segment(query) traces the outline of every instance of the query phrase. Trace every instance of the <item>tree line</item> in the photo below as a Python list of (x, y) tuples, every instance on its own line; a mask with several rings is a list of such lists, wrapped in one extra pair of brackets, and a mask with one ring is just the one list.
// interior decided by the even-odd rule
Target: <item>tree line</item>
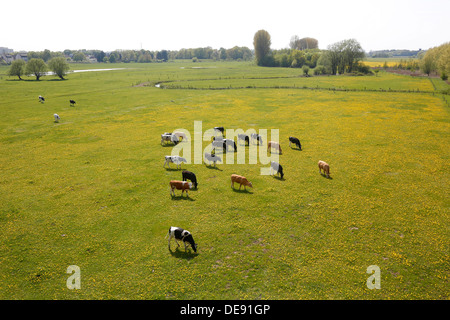
[(179, 59), (194, 59), (231, 60), (241, 60), (248, 61), (253, 59), (253, 51), (247, 47), (242, 47), (236, 46), (229, 49), (222, 48), (218, 49), (214, 49), (210, 47), (189, 48), (185, 48), (178, 50), (165, 50), (153, 51), (141, 49), (142, 50), (117, 50), (110, 52), (105, 52), (101, 50), (73, 50), (67, 49), (62, 52), (53, 52), (47, 49), (39, 52), (33, 51), (28, 52), (28, 59), (32, 58), (41, 59), (46, 62), (55, 57), (64, 57), (70, 61), (77, 62), (86, 62), (88, 58), (95, 59), (96, 62), (123, 63), (135, 62), (139, 63), (162, 62)]
[(315, 74), (336, 74), (360, 72), (363, 73), (371, 73), (370, 68), (364, 66), (359, 62), (365, 57), (365, 53), (358, 41), (351, 39), (343, 40), (328, 46), (326, 50), (318, 50), (318, 40), (311, 38), (304, 38), (300, 39), (297, 35), (292, 37), (290, 43), (290, 49), (274, 50), (270, 49), (271, 41), (270, 34), (265, 30), (260, 30), (255, 33), (253, 41), (255, 54), (256, 63), (260, 66), (277, 67), (287, 67), (302, 68), (307, 75), (309, 68), (315, 68)]
[(432, 72), (438, 72), (442, 80), (448, 80), (448, 76), (450, 73), (450, 41), (437, 47), (434, 47), (426, 51), (426, 53), (421, 57), (420, 62), (420, 66), (423, 72), (429, 76)]

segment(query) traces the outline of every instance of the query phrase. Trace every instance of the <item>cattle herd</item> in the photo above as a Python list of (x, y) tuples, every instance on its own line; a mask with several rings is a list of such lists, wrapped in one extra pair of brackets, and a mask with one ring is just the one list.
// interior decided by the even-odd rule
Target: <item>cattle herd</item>
[[(214, 148), (212, 153), (204, 153), (205, 165), (207, 160), (210, 167), (212, 162), (215, 168), (216, 162), (220, 162), (223, 160), (214, 152), (216, 148), (222, 148), (223, 152), (228, 152), (230, 148), (236, 153), (237, 147), (235, 141), (230, 139), (223, 139), (224, 127), (215, 127), (214, 130), (222, 135), (213, 138), (212, 145)], [(190, 197), (188, 191), (193, 188), (198, 189), (198, 183), (196, 175), (192, 172), (187, 170), (182, 170), (182, 181), (176, 180), (169, 181), (170, 189), (170, 195), (175, 197), (175, 189), (181, 191), (182, 198), (186, 190), (186, 197)], [(169, 240), (169, 250), (171, 239), (174, 238), (179, 248), (178, 240), (182, 241), (185, 247), (186, 252), (189, 245), (196, 253), (197, 247), (190, 232), (181, 228), (175, 227), (170, 227), (168, 232)], [(181, 141), (187, 141), (186, 135), (181, 132), (166, 132), (161, 135), (161, 145), (165, 145), (169, 143), (176, 145)], [(259, 134), (253, 133), (249, 135), (243, 134), (238, 134), (237, 139), (239, 143), (243, 142), (244, 146), (252, 144), (263, 145), (263, 139)], [(231, 188), (234, 188), (235, 183), (239, 184), (239, 191), (243, 185), (245, 190), (246, 187), (254, 188), (252, 184), (246, 177), (232, 173), (231, 178)], [(177, 169), (181, 168), (181, 164), (187, 162), (186, 159), (179, 156), (165, 156), (165, 161), (163, 167), (170, 168), (170, 163), (176, 164)], [(284, 177), (283, 167), (277, 162), (271, 161), (270, 175), (280, 175), (282, 180)], [(330, 178), (330, 169), (328, 164), (320, 159), (318, 165), (320, 174)], [(270, 152), (274, 149), (281, 155), (282, 151), (280, 143), (273, 141), (268, 141), (267, 145)], [(294, 144), (299, 150), (303, 150), (301, 144), (298, 138), (294, 137), (289, 137), (289, 147)], [(61, 119), (59, 115), (55, 113), (54, 118), (55, 123), (58, 123)], [(40, 94), (38, 98), (40, 103), (45, 103), (45, 98)], [(74, 106), (76, 102), (70, 98), (70, 106)]]
[[(232, 139), (223, 139), (224, 127), (215, 127), (214, 130), (221, 133), (221, 136), (213, 137), (212, 142), (213, 151), (210, 153), (205, 152), (204, 157), (205, 164), (210, 166), (212, 162), (215, 168), (217, 162), (222, 162), (221, 157), (215, 154), (215, 148), (222, 148), (223, 152), (228, 152), (230, 146), (235, 153), (237, 151), (236, 144)], [(181, 198), (186, 190), (186, 197), (190, 197), (188, 191), (194, 188), (197, 189), (198, 183), (196, 175), (192, 172), (187, 170), (182, 170), (182, 181), (176, 180), (169, 181), (170, 189), (170, 196), (175, 197), (175, 190), (181, 190)], [(178, 240), (182, 241), (186, 252), (189, 245), (197, 253), (197, 244), (195, 244), (192, 234), (188, 231), (178, 227), (170, 227), (168, 232), (169, 240), (168, 246), (170, 251), (170, 242), (173, 237), (179, 248)], [(182, 141), (186, 141), (186, 136), (178, 132), (166, 132), (161, 135), (161, 145), (169, 143), (176, 145)], [(262, 138), (259, 134), (253, 133), (249, 136), (244, 134), (238, 134), (237, 139), (239, 143), (243, 142), (244, 146), (251, 143), (259, 145), (263, 144)], [(231, 174), (231, 188), (234, 188), (235, 183), (239, 184), (239, 191), (243, 185), (245, 190), (248, 187), (253, 188), (252, 183), (245, 177), (241, 175)], [(186, 163), (186, 159), (178, 156), (165, 156), (165, 161), (163, 167), (170, 167), (170, 163), (176, 164), (177, 168), (181, 168), (182, 162)], [(277, 162), (271, 160), (270, 175), (279, 175), (282, 180), (284, 177), (283, 167)], [(320, 174), (330, 179), (330, 169), (328, 164), (320, 159), (318, 165)], [(280, 143), (273, 141), (268, 141), (267, 151), (271, 152), (275, 149), (280, 156), (282, 152)], [(289, 147), (295, 146), (298, 150), (303, 150), (299, 139), (291, 136), (289, 139)]]

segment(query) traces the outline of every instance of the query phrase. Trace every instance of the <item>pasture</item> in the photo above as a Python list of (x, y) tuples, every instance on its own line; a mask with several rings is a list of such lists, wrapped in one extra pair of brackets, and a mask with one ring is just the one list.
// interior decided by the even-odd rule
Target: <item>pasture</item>
[[(182, 61), (159, 64), (119, 64), (120, 70), (72, 73), (63, 81), (47, 75), (40, 81), (21, 81), (5, 76), (6, 67), (0, 67), (0, 299), (390, 299), (449, 299), (449, 156), (450, 120), (448, 107), (429, 79), (381, 73), (376, 77), (303, 77), (301, 69), (259, 68), (249, 63)], [(182, 164), (181, 170), (163, 168), (165, 154), (170, 156), (172, 145), (161, 146), (161, 134), (181, 127), (194, 133), (194, 121), (202, 121), (203, 131), (218, 126), (233, 129), (278, 129), (283, 153), (279, 159), (284, 171), (284, 179), (260, 175), (261, 164), (217, 164), (216, 168), (201, 164)], [(198, 246), (198, 253), (184, 252), (184, 247), (168, 249), (166, 236), (170, 225), (190, 230)], [(195, 172), (199, 185), (189, 195), (170, 197), (169, 180), (180, 180), (184, 169)], [(368, 290), (366, 268), (375, 264), (381, 269), (381, 290)], [(81, 271), (81, 290), (69, 290), (66, 285), (69, 265), (78, 265)], [(254, 186), (244, 191), (230, 188), (230, 176), (234, 173), (245, 176)], [(321, 159), (330, 165), (331, 180), (319, 174), (317, 163)], [(289, 148), (289, 136), (299, 137), (303, 151)], [(87, 65), (92, 68), (115, 68), (113, 64)], [(59, 114), (61, 121), (54, 123), (53, 113)], [(86, 65), (71, 65), (75, 69), (87, 69)], [(45, 96), (45, 103), (38, 103), (38, 95)], [(70, 106), (69, 99), (76, 100), (76, 106)]]

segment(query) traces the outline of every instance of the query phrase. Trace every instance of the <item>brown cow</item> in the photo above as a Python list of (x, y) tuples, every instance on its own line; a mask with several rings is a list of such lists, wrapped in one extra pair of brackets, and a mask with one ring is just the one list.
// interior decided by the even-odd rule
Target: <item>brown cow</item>
[(273, 148), (277, 149), (280, 155), (282, 154), (282, 150), (280, 144), (278, 142), (270, 141), (268, 143), (268, 151), (271, 151), (272, 147)]
[(252, 188), (252, 183), (248, 181), (245, 177), (239, 175), (233, 174), (231, 176), (231, 186), (234, 190), (234, 184), (235, 182), (240, 184), (239, 190), (240, 188), (241, 190), (241, 186), (244, 185), (244, 190), (246, 186), (248, 186)]
[(192, 182), (182, 181), (175, 180), (171, 180), (169, 184), (170, 184), (171, 191), (170, 194), (174, 196), (175, 196), (175, 194), (174, 189), (181, 190), (182, 190), (182, 192), (181, 196), (183, 196), (185, 189), (186, 191), (187, 196), (189, 196), (188, 194), (188, 190), (191, 189), (192, 189)]
[(321, 160), (318, 162), (319, 172), (321, 175), (322, 173), (321, 169), (322, 170), (324, 171), (324, 174), (326, 174), (327, 178), (330, 178), (330, 170), (329, 165), (325, 162)]

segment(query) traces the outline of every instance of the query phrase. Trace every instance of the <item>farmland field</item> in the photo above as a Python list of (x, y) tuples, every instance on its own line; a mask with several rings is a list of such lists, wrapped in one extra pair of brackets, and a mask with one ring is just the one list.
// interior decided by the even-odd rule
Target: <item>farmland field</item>
[[(23, 82), (6, 76), (7, 67), (0, 67), (0, 299), (361, 299), (449, 299), (449, 199), (450, 117), (448, 105), (436, 88), (449, 88), (444, 82), (434, 85), (429, 79), (390, 74), (382, 71), (376, 76), (353, 77), (333, 76), (303, 77), (301, 69), (263, 68), (244, 62), (184, 62), (129, 64), (72, 65), (72, 69), (125, 68), (120, 70), (86, 72), (69, 74), (64, 82), (48, 75), (39, 82), (28, 76)], [(194, 163), (183, 164), (181, 168), (196, 172), (199, 188), (189, 192), (189, 197), (169, 194), (169, 180), (181, 180), (181, 170), (163, 168), (164, 156), (171, 154), (172, 146), (161, 146), (160, 134), (182, 128), (194, 134), (194, 121), (201, 121), (203, 132), (216, 126), (232, 129), (278, 129), (283, 153), (278, 157), (285, 173), (284, 179), (260, 174), (261, 164), (218, 163), (216, 168)], [(197, 255), (183, 248), (168, 250), (166, 235), (170, 226), (183, 227), (191, 232), (199, 247)], [(368, 290), (366, 269), (374, 264), (381, 270), (381, 289)], [(241, 191), (230, 189), (230, 176), (234, 173), (245, 175), (253, 184), (253, 188)], [(66, 285), (70, 265), (80, 266), (81, 290), (70, 290)], [(331, 180), (319, 174), (317, 164), (320, 159), (330, 163)], [(299, 137), (303, 151), (289, 147), (288, 136)], [(44, 104), (38, 102), (39, 94), (47, 98)], [(53, 113), (61, 116), (59, 123), (54, 122)], [(69, 105), (69, 99), (77, 100), (74, 108)], [(203, 140), (202, 149), (210, 143)]]

